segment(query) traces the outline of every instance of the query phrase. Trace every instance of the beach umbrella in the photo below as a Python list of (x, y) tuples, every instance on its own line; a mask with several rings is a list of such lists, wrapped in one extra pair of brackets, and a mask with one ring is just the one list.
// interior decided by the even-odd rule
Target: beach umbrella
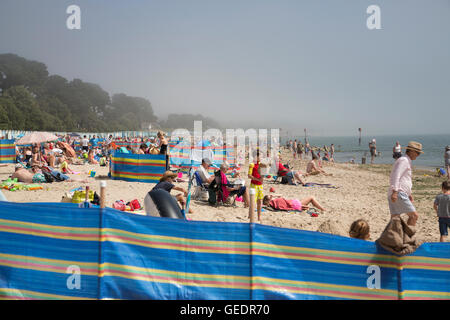
[(58, 137), (55, 135), (51, 133), (47, 132), (33, 132), (24, 136), (16, 142), (17, 145), (36, 144), (52, 141), (57, 141)]

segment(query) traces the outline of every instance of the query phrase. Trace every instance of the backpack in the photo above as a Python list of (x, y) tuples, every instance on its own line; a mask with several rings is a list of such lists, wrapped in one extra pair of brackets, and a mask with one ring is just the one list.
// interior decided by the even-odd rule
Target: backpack
[(208, 201), (210, 205), (215, 205), (217, 202), (217, 193), (219, 190), (219, 186), (217, 183), (217, 178), (220, 177), (220, 171), (217, 171), (214, 173), (216, 178), (211, 182), (208, 188), (208, 192), (209, 196)]
[(208, 192), (209, 198), (208, 196), (208, 201), (210, 205), (215, 205), (217, 202), (217, 194), (215, 190), (211, 188), (209, 190), (208, 188)]

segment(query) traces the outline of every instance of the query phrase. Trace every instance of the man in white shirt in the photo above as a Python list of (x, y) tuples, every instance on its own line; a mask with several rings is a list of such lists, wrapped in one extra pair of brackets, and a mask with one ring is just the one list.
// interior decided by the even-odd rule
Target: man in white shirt
[(104, 146), (109, 146), (109, 143), (110, 145), (113, 139), (113, 137), (111, 134), (109, 137), (104, 140)]
[(409, 217), (408, 224), (414, 226), (416, 224), (418, 217), (416, 210), (413, 204), (412, 189), (412, 161), (416, 159), (419, 155), (423, 153), (422, 148), (422, 144), (411, 140), (406, 148), (406, 154), (398, 159), (395, 162), (390, 175), (390, 185), (388, 193), (388, 200), (390, 212), (392, 216), (404, 213), (407, 213)]
[(209, 184), (214, 180), (215, 176), (208, 173), (208, 170), (211, 164), (211, 163), (210, 159), (206, 158), (203, 158), (201, 164), (197, 170), (197, 171), (201, 178), (203, 183)]
[(89, 150), (89, 141), (86, 136), (85, 134), (82, 140), (81, 139), (82, 150), (88, 152)]

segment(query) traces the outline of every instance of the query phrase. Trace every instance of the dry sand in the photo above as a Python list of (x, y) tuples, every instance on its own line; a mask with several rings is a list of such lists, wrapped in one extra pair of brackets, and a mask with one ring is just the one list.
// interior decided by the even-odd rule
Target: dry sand
[[(307, 177), (305, 182), (329, 183), (338, 187), (337, 189), (314, 187), (292, 186), (272, 183), (273, 179), (268, 179), (264, 184), (264, 193), (269, 195), (269, 188), (274, 187), (277, 193), (288, 199), (301, 199), (308, 196), (314, 196), (327, 211), (317, 217), (312, 217), (305, 212), (290, 213), (266, 211), (262, 213), (262, 224), (280, 227), (325, 232), (344, 236), (348, 236), (349, 227), (353, 221), (362, 218), (366, 219), (369, 223), (371, 231), (370, 241), (376, 240), (384, 229), (390, 218), (387, 199), (387, 192), (390, 166), (381, 166), (381, 170), (372, 170), (370, 165), (363, 166), (352, 164), (334, 164), (324, 163), (324, 169), (333, 175), (328, 177), (323, 175)], [(70, 190), (82, 186), (89, 185), (90, 189), (99, 192), (100, 180), (107, 180), (106, 203), (110, 207), (113, 201), (122, 199), (127, 202), (137, 198), (142, 205), (145, 194), (151, 190), (154, 184), (137, 182), (129, 182), (117, 180), (108, 180), (107, 175), (109, 168), (96, 165), (71, 165), (72, 169), (81, 173), (72, 177), (78, 179), (88, 179), (89, 183), (66, 182), (43, 184), (45, 190), (29, 191), (15, 191), (1, 190), (8, 200), (18, 202), (60, 202), (63, 195)], [(237, 207), (224, 206), (212, 207), (205, 202), (193, 200), (190, 207), (195, 211), (187, 216), (192, 220), (238, 222), (248, 222), (248, 209), (243, 209), (243, 202), (237, 202)], [(436, 186), (433, 190), (416, 199), (415, 205), (420, 216), (418, 223), (418, 238), (425, 242), (434, 242), (439, 240), (439, 234), (437, 218), (432, 209), (434, 197), (439, 191), (438, 177), (436, 179)], [(293, 159), (287, 151), (283, 151), (283, 163), (290, 159), (291, 165), (296, 170), (305, 171), (307, 160)], [(0, 180), (6, 180), (14, 171), (14, 165), (10, 164), (5, 167), (0, 167)], [(95, 178), (88, 177), (89, 170), (94, 170), (98, 173)], [(241, 176), (246, 178), (248, 165), (241, 169)], [(187, 183), (177, 183), (187, 189)], [(249, 182), (247, 178), (247, 187)]]

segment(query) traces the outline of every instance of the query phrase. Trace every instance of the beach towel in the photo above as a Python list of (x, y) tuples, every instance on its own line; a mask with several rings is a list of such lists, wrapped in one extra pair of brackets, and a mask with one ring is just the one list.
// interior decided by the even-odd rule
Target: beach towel
[(309, 182), (302, 185), (305, 187), (318, 187), (333, 188), (337, 189), (339, 187), (329, 184), (323, 184), (311, 182)]
[(224, 202), (228, 199), (229, 195), (230, 192), (227, 190), (226, 186), (228, 185), (228, 181), (225, 174), (221, 171), (220, 172), (221, 176), (221, 180), (222, 196), (222, 201)]
[(419, 241), (416, 238), (416, 227), (408, 225), (407, 222), (409, 218), (408, 214), (394, 215), (391, 220), (386, 227), (381, 235), (379, 239), (376, 240), (376, 243), (388, 251), (398, 255), (403, 255), (413, 253), (420, 245)]
[(292, 201), (282, 198), (276, 198), (270, 201), (270, 207), (271, 207), (277, 210), (286, 211), (291, 211), (295, 209), (293, 205), (292, 206)]
[(76, 158), (76, 153), (72, 147), (68, 144), (64, 142), (61, 141), (57, 143), (61, 145), (62, 145), (65, 150), (64, 151), (65, 156), (69, 158)]

